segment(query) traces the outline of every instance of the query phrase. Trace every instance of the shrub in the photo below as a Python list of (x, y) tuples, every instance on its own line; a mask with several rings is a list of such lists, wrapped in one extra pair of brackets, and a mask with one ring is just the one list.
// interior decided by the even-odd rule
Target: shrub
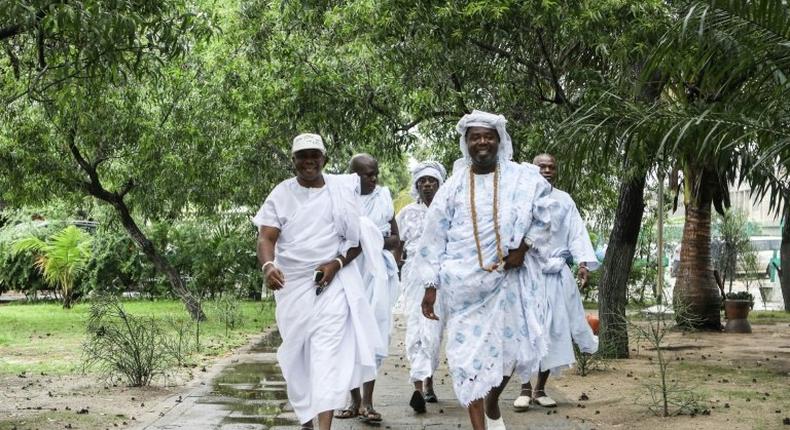
[(51, 286), (59, 288), (63, 299), (63, 308), (71, 308), (75, 284), (79, 275), (83, 272), (90, 258), (92, 239), (88, 234), (75, 226), (71, 225), (42, 240), (32, 235), (14, 241), (12, 245), (13, 252), (17, 254), (31, 252), (36, 255), (35, 265), (43, 275), (44, 281)]
[(225, 336), (227, 337), (230, 330), (233, 330), (241, 324), (243, 319), (243, 314), (240, 301), (237, 298), (230, 294), (225, 294), (214, 302), (214, 310), (215, 308), (217, 318), (223, 322), (225, 329)]
[(173, 341), (163, 329), (160, 321), (154, 318), (132, 315), (126, 312), (121, 303), (111, 296), (100, 296), (92, 303), (87, 328), (87, 339), (83, 344), (84, 368), (96, 367), (102, 376), (109, 379), (116, 378), (124, 380), (129, 386), (149, 386), (155, 377), (164, 375), (178, 364), (184, 362), (184, 355), (179, 355), (182, 351), (173, 348)]
[(219, 219), (211, 219), (205, 218), (183, 221), (170, 225), (159, 224), (155, 228), (155, 238), (166, 251), (168, 257), (173, 264), (187, 280), (190, 288), (200, 296), (220, 297), (225, 293), (249, 295), (260, 290), (262, 279), (255, 255), (256, 237), (254, 228), (244, 216), (230, 215)]
[(124, 291), (135, 290), (156, 294), (156, 290), (148, 291), (146, 280), (157, 278), (155, 270), (125, 231), (121, 231), (109, 226), (99, 226), (94, 235), (94, 243), (92, 257), (88, 265), (84, 281), (86, 290), (102, 294), (105, 293), (118, 294)]
[(12, 249), (12, 243), (22, 238), (33, 236), (43, 240), (53, 229), (53, 225), (40, 222), (27, 221), (22, 223), (10, 223), (0, 230), (0, 293), (11, 290), (22, 292), (29, 298), (34, 298), (39, 290), (44, 289), (46, 285), (40, 273), (35, 267), (35, 255), (32, 251), (15, 253)]

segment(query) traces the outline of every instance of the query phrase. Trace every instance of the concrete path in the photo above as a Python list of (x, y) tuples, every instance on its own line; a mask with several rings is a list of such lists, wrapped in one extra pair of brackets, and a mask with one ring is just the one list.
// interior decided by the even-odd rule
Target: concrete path
[[(272, 430), (299, 429), (297, 419), (288, 405), (284, 382), (277, 365), (274, 352), (280, 340), (275, 336), (270, 336), (248, 348), (219, 366), (210, 382), (193, 390), (177, 402), (174, 407), (154, 422), (141, 428), (148, 430), (185, 429), (258, 430)], [(413, 390), (408, 382), (408, 364), (403, 354), (404, 318), (396, 315), (395, 332), (391, 349), (392, 355), (382, 367), (376, 385), (374, 400), (376, 409), (383, 417), (383, 422), (375, 428), (356, 419), (334, 420), (333, 430), (353, 430), (374, 428), (400, 430), (451, 430), (471, 428), (465, 411), (455, 399), (450, 379), (444, 366), (436, 377), (435, 386), (440, 403), (428, 404), (427, 414), (416, 415), (407, 404)], [(566, 417), (563, 413), (537, 407), (525, 413), (515, 413), (510, 406), (518, 393), (519, 381), (511, 381), (501, 401), (505, 422), (510, 430), (535, 429), (591, 429), (588, 425)], [(549, 385), (549, 391), (560, 404), (572, 405), (573, 401), (556, 395)]]

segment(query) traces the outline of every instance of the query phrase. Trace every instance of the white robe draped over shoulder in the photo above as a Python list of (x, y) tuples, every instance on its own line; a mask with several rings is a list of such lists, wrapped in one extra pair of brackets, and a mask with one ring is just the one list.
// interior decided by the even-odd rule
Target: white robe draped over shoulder
[[(541, 291), (534, 284), (526, 267), (497, 272), (487, 272), (480, 267), (472, 223), (469, 185), (471, 172), (469, 166), (459, 165), (451, 177), (439, 190), (427, 212), (424, 229), (415, 257), (415, 266), (422, 284), (432, 283), (438, 286), (445, 307), (447, 332), (446, 353), (456, 395), (463, 406), (483, 397), (513, 371), (517, 364), (529, 368), (537, 366), (546, 346), (539, 320), (541, 299), (531, 296)], [(498, 223), (503, 253), (518, 248), (524, 238), (533, 241), (549, 227), (545, 220), (532, 219), (533, 206), (541, 191), (541, 181), (530, 174), (524, 166), (508, 161), (500, 160)], [(493, 208), (494, 177), (492, 173), (485, 175), (473, 175), (479, 240), (485, 266), (497, 261), (495, 226)]]
[(563, 191), (553, 188), (549, 196), (549, 211), (551, 218), (551, 238), (546, 247), (540, 247), (539, 251), (544, 280), (547, 309), (545, 316), (545, 324), (549, 337), (548, 351), (541, 363), (541, 370), (551, 370), (555, 375), (575, 362), (572, 341), (576, 343), (582, 352), (593, 353), (598, 350), (598, 338), (593, 333), (586, 319), (582, 301), (577, 285), (568, 263), (585, 263), (589, 270), (596, 270), (599, 264), (584, 223), (571, 197)]
[(361, 202), (360, 239), (363, 251), (357, 262), (361, 274), (366, 295), (373, 311), (379, 333), (383, 343), (376, 351), (376, 360), (379, 367), (388, 355), (388, 350), (392, 324), (392, 310), (399, 294), (398, 285), (398, 269), (393, 253), (384, 249), (384, 238), (390, 236), (391, 232), (390, 222), (394, 217), (394, 209), (392, 199), (388, 188), (377, 186), (371, 194), (361, 196)]
[(278, 350), (277, 357), (287, 384), (288, 399), (301, 423), (307, 422), (321, 412), (344, 407), (349, 390), (375, 378), (375, 351), (381, 344), (373, 315), (365, 295), (358, 269), (354, 267), (342, 268), (320, 295), (316, 296), (313, 272), (320, 265), (359, 245), (359, 210), (358, 199), (359, 179), (357, 175), (324, 175), (325, 187), (309, 188), (300, 186), (295, 177), (284, 181), (273, 189), (253, 219), (255, 226), (269, 226), (280, 230), (275, 251), (275, 264), (285, 275), (285, 286), (274, 293), (276, 304), (276, 321), (283, 341)]
[(440, 321), (430, 320), (422, 315), (421, 304), (424, 293), (424, 286), (415, 265), (418, 243), (423, 233), (424, 223), (428, 208), (424, 203), (419, 202), (410, 204), (401, 209), (396, 218), (400, 236), (404, 244), (406, 259), (401, 270), (401, 283), (404, 299), (406, 320), (405, 352), (410, 365), (410, 382), (422, 381), (434, 374), (438, 368), (440, 359), (440, 348), (445, 320), (445, 315), (442, 303), (442, 293), (437, 290), (437, 301), (434, 310)]

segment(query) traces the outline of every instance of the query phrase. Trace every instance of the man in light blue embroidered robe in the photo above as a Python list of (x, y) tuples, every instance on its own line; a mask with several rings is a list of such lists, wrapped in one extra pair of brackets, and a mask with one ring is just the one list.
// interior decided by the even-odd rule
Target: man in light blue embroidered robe
[(526, 252), (534, 242), (545, 238), (549, 220), (533, 218), (534, 206), (541, 196), (549, 191), (549, 186), (537, 173), (512, 161), (512, 143), (506, 131), (504, 117), (474, 110), (462, 118), (457, 127), (464, 162), (457, 163), (452, 175), (442, 187), (428, 210), (423, 235), (419, 244), (416, 265), (426, 288), (423, 301), (423, 313), (429, 318), (436, 318), (433, 311), (437, 289), (441, 290), (446, 310), (446, 352), (455, 393), (461, 403), (467, 407), (473, 430), (500, 430), (505, 428), (498, 405), (498, 399), (516, 365), (536, 367), (546, 346), (540, 322), (541, 309), (536, 309), (543, 301), (529, 295), (540, 293), (524, 266)]

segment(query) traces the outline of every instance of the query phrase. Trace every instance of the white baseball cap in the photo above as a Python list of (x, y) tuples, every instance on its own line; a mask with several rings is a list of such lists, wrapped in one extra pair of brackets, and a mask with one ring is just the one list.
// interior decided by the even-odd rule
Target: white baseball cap
[(324, 154), (326, 154), (326, 150), (322, 139), (320, 135), (315, 134), (311, 133), (304, 133), (300, 134), (293, 139), (292, 148), (292, 154), (302, 150), (311, 149), (316, 149), (320, 150)]

